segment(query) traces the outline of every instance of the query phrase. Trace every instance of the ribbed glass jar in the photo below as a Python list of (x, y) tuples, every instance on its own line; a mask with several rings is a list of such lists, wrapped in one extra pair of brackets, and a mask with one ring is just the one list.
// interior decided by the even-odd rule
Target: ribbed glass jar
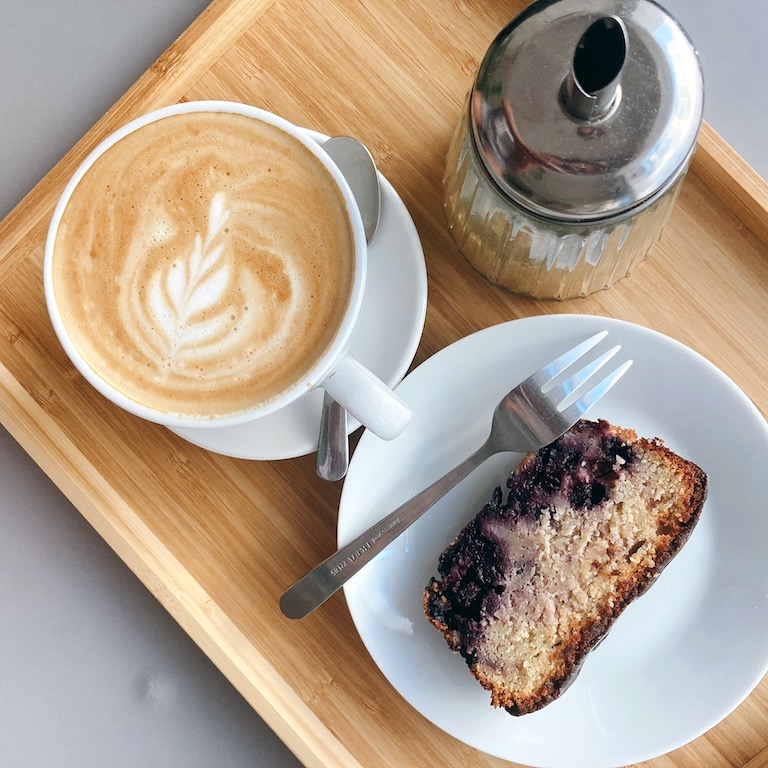
[(465, 109), (454, 134), (448, 154), (443, 182), (444, 203), (448, 224), (458, 248), (471, 265), (492, 283), (514, 292), (538, 298), (565, 299), (587, 295), (610, 286), (633, 271), (660, 236), (670, 216), (684, 176), (684, 172), (653, 202), (623, 216), (587, 222), (557, 222), (534, 216), (504, 196), (477, 158)]

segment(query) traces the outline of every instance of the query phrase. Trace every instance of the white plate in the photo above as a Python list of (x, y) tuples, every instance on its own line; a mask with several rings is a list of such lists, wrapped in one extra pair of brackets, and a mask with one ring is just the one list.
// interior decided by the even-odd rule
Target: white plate
[[(351, 346), (352, 354), (389, 386), (394, 386), (402, 380), (416, 353), (425, 322), (427, 299), (427, 279), (422, 247), (414, 224), (404, 204), (390, 183), (380, 174), (382, 197), (379, 227), (369, 247), (368, 275), (363, 305)], [(194, 444), (217, 453), (238, 458), (265, 460), (292, 458), (317, 451), (323, 390), (314, 390), (285, 409), (244, 425), (219, 429), (173, 429), (175, 433)], [(349, 432), (355, 431), (361, 424), (350, 417)], [(308, 131), (318, 142), (326, 138), (319, 134)]]
[(492, 410), (505, 391), (576, 342), (605, 327), (635, 364), (621, 381), (589, 414), (635, 430), (642, 436), (662, 438), (671, 449), (700, 465), (710, 476), (709, 495), (700, 521), (688, 543), (647, 594), (627, 608), (603, 643), (590, 654), (577, 680), (554, 704), (519, 719), (491, 707), (489, 697), (422, 614), (422, 590), (436, 570), (439, 553), (505, 480), (513, 459), (508, 455), (495, 458), (474, 473), (344, 587), (355, 625), (375, 662), (399, 693), (428, 719), (463, 742), (501, 758), (533, 766), (602, 768), (647, 760), (681, 746), (714, 726), (744, 699), (768, 669), (768, 518), (764, 480), (768, 458), (768, 426), (756, 408), (731, 380), (697, 353), (657, 332), (611, 319), (574, 315), (554, 315), (524, 319), (483, 330), (442, 350), (411, 373), (397, 389), (415, 413), (407, 431), (390, 443), (365, 432), (354, 454), (341, 499), (337, 539), (343, 544), (444, 473), (481, 444), (488, 432)]

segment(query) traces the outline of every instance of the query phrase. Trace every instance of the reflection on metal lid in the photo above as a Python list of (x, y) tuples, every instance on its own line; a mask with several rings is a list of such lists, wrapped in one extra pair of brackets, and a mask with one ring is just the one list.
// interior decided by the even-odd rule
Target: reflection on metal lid
[(563, 220), (592, 220), (616, 215), (649, 201), (670, 186), (683, 171), (692, 152), (703, 112), (703, 80), (697, 53), (680, 25), (658, 5), (648, 0), (538, 0), (500, 32), (488, 50), (477, 75), (471, 97), (470, 112), (474, 145), (485, 167), (504, 195), (536, 215)]

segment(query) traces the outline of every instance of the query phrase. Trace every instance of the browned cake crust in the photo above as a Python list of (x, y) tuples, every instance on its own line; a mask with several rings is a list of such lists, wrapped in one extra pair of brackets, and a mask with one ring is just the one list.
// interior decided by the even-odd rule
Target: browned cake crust
[(572, 682), (585, 658), (630, 603), (645, 592), (687, 540), (699, 518), (707, 492), (707, 476), (699, 467), (668, 450), (660, 440), (638, 439), (634, 432), (602, 422), (582, 421), (551, 445), (527, 455), (508, 480), (509, 495), (503, 504), (501, 489), (443, 552), (439, 564), (439, 578), (431, 580), (424, 593), (424, 610), (429, 621), (442, 632), (450, 648), (463, 655), (472, 673), (491, 694), (492, 704), (518, 716), (533, 712), (553, 701)]

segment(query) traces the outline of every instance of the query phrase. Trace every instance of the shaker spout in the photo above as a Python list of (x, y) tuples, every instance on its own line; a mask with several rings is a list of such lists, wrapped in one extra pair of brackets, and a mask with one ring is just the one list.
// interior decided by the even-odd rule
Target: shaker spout
[(627, 29), (621, 19), (615, 16), (604, 16), (592, 23), (582, 35), (575, 49), (571, 67), (564, 84), (564, 99), (567, 110), (575, 118), (586, 121), (596, 120), (608, 114), (617, 103), (621, 93), (620, 85), (621, 75), (627, 57), (628, 45)]

